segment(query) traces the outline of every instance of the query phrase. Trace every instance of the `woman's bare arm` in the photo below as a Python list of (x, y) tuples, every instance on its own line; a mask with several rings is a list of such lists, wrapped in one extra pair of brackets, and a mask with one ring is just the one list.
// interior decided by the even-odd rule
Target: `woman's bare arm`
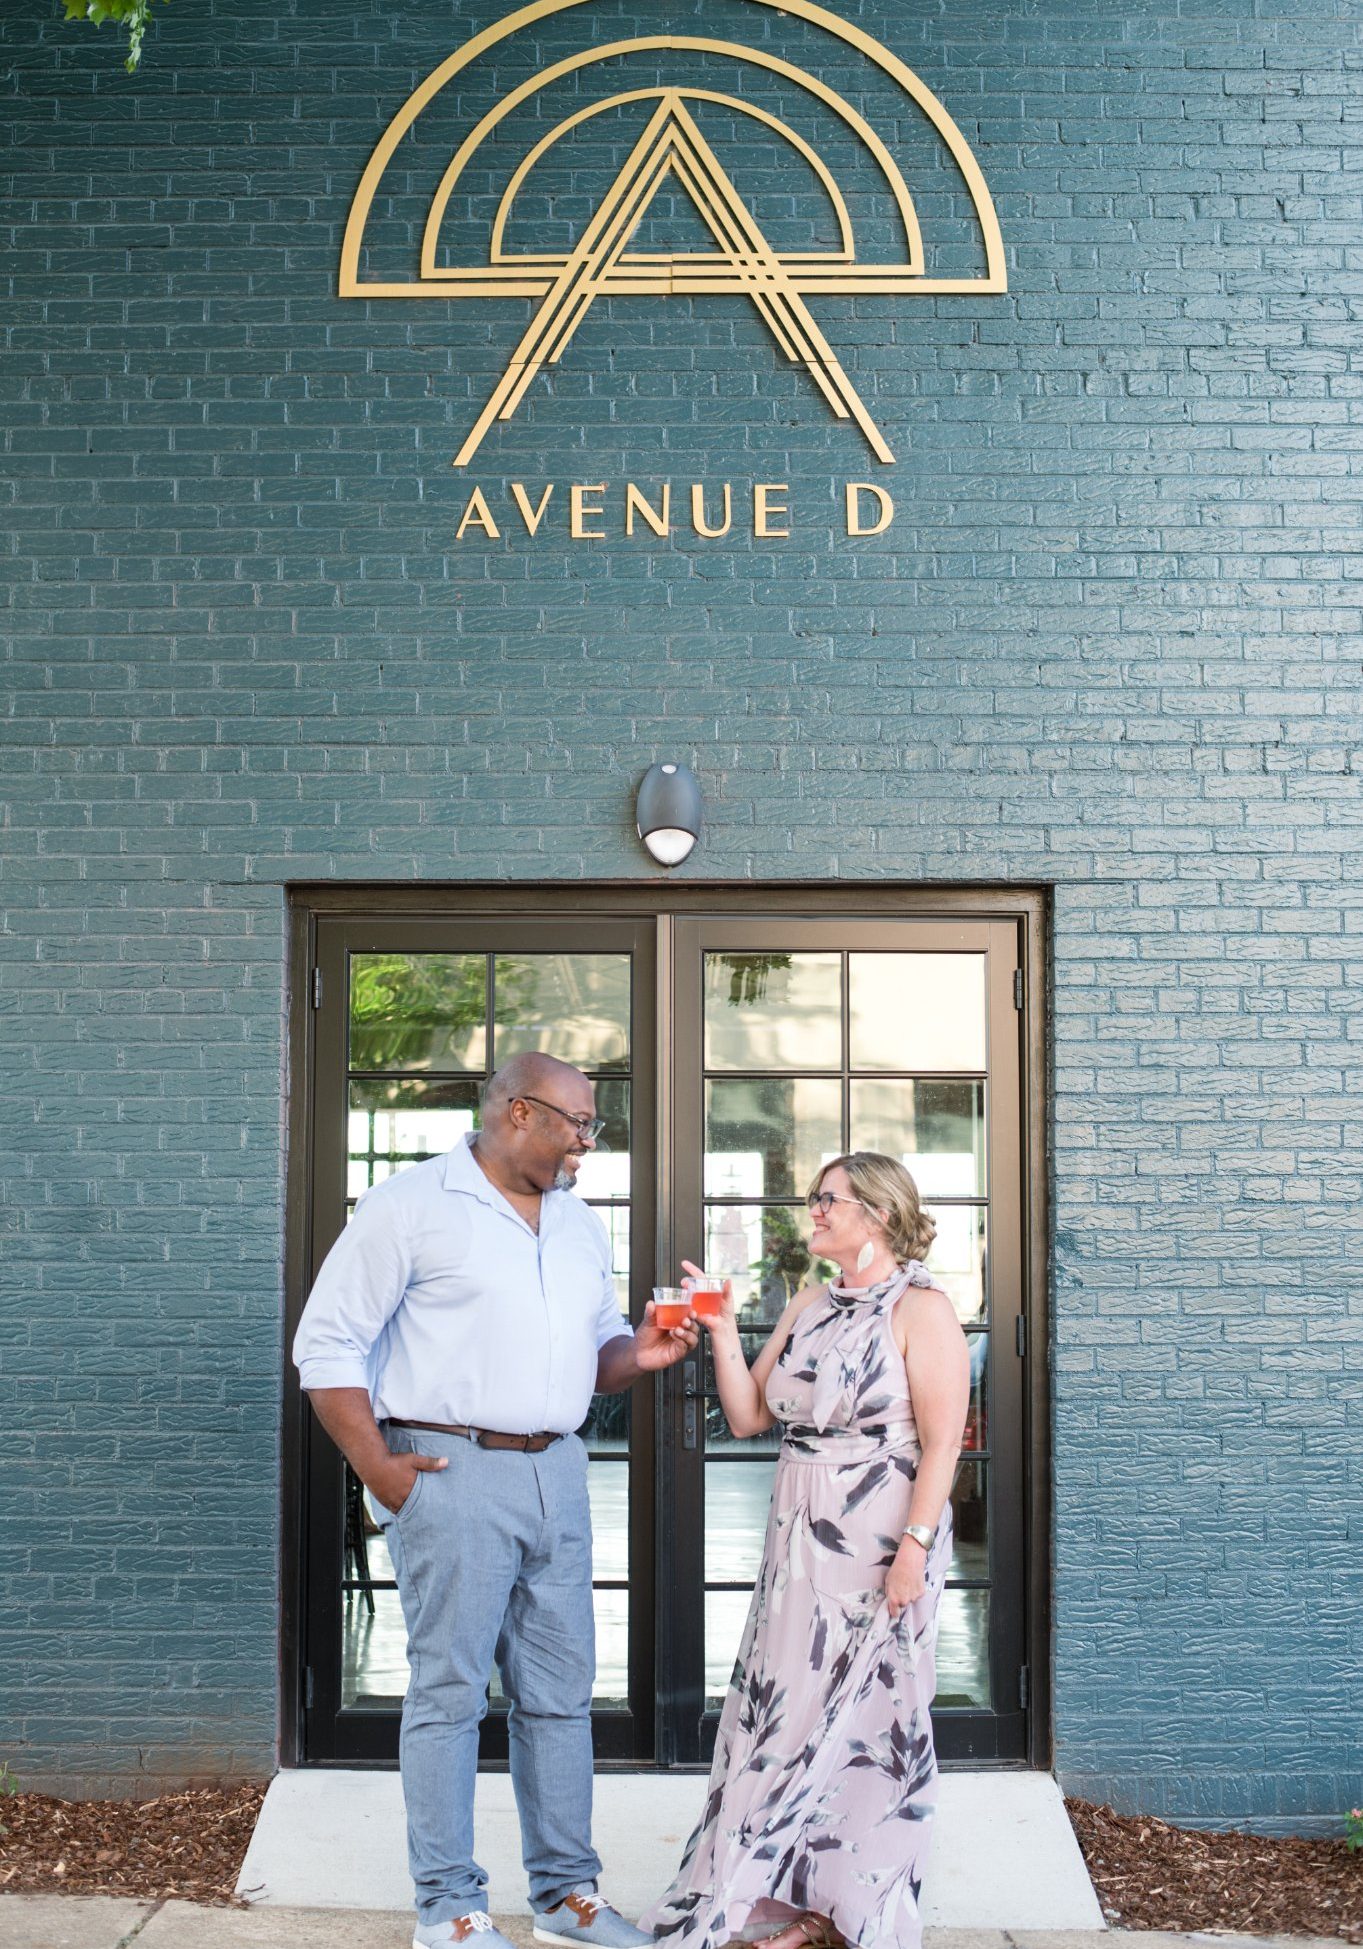
[(938, 1288), (909, 1288), (897, 1307), (904, 1326), (906, 1368), (921, 1454), (908, 1521), (935, 1529), (951, 1492), (969, 1405), (970, 1371), (969, 1347), (948, 1296)]
[(750, 1369), (744, 1356), (731, 1297), (727, 1297), (721, 1316), (710, 1325), (715, 1376), (720, 1399), (733, 1436), (744, 1439), (771, 1429), (776, 1423), (765, 1402), (765, 1384), (788, 1339), (797, 1317), (823, 1290), (820, 1286), (802, 1289), (789, 1303)]
[[(968, 1344), (947, 1295), (938, 1288), (908, 1288), (896, 1307), (895, 1332), (903, 1350), (921, 1451), (907, 1522), (936, 1530), (951, 1493), (969, 1404), (970, 1364)], [(923, 1594), (927, 1553), (915, 1539), (904, 1536), (887, 1577), (886, 1596), (892, 1617)]]

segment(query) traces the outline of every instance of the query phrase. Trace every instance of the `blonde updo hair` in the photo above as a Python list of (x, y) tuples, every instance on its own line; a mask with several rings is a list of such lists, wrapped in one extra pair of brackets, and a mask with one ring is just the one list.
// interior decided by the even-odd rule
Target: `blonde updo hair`
[(827, 1174), (838, 1167), (846, 1173), (852, 1193), (876, 1214), (883, 1210), (889, 1214), (883, 1226), (893, 1255), (900, 1264), (925, 1258), (936, 1235), (936, 1226), (923, 1209), (914, 1178), (897, 1159), (882, 1153), (859, 1151), (839, 1156), (821, 1167), (809, 1189), (809, 1198), (819, 1191)]

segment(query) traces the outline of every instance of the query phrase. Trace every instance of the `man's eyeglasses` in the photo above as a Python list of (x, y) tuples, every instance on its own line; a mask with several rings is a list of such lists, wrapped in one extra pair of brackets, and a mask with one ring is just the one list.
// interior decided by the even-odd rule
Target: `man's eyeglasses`
[(605, 1127), (605, 1119), (598, 1117), (586, 1117), (575, 1115), (548, 1101), (531, 1095), (522, 1095), (521, 1100), (529, 1101), (554, 1112), (574, 1127), (582, 1141), (587, 1142), (595, 1141)]
[(820, 1191), (810, 1195), (806, 1201), (808, 1210), (825, 1218), (835, 1203), (842, 1202), (862, 1206), (864, 1201), (854, 1197), (846, 1197), (826, 1191)]

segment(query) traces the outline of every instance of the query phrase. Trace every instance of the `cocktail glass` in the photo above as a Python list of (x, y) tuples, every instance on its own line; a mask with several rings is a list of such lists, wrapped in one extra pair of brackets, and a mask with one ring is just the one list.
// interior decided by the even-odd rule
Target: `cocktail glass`
[(692, 1310), (697, 1318), (710, 1322), (721, 1318), (725, 1281), (721, 1276), (703, 1275), (693, 1279), (691, 1286), (691, 1296)]
[(691, 1309), (690, 1294), (683, 1287), (654, 1287), (652, 1291), (654, 1306), (654, 1324), (662, 1330), (666, 1331), (683, 1325)]

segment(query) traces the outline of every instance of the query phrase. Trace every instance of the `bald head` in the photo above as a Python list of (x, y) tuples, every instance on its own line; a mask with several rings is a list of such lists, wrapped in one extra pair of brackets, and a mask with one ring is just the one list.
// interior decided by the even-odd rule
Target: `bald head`
[[(538, 1096), (561, 1101), (564, 1108), (575, 1114), (591, 1114), (590, 1109), (583, 1113), (575, 1101), (570, 1102), (567, 1091), (579, 1096), (584, 1085), (590, 1097), (591, 1087), (587, 1078), (574, 1066), (542, 1052), (530, 1051), (513, 1056), (497, 1070), (488, 1083), (484, 1098), (484, 1127), (494, 1119), (506, 1119), (512, 1101)], [(565, 1091), (561, 1099), (554, 1099), (555, 1088)]]
[(596, 1115), (592, 1082), (578, 1068), (546, 1053), (530, 1051), (512, 1057), (491, 1077), (484, 1095), (481, 1131), (476, 1141), (477, 1154), (499, 1181), (523, 1190), (571, 1189), (581, 1158), (594, 1148), (595, 1136), (587, 1127)]

